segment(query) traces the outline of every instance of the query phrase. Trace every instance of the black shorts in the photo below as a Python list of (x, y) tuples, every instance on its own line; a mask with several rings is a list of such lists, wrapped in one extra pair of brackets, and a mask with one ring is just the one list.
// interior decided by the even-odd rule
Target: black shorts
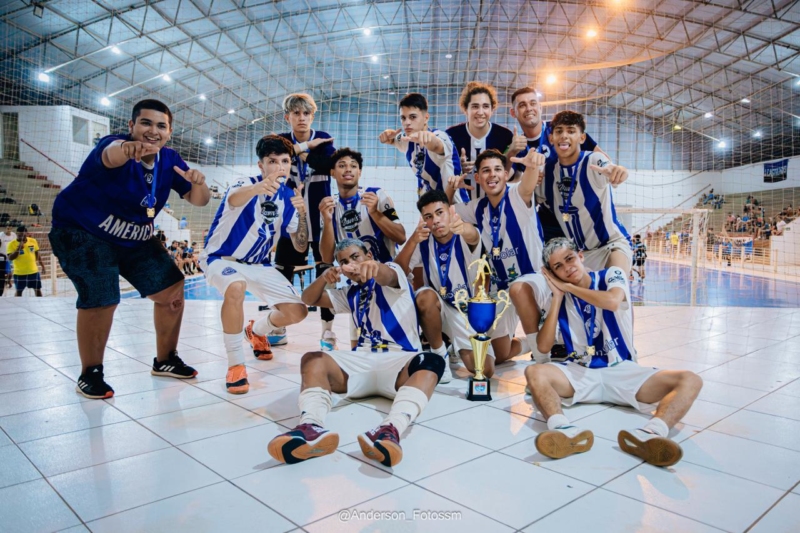
[(644, 266), (645, 262), (645, 259), (637, 259), (634, 261), (634, 265), (639, 267)]
[(16, 291), (23, 291), (28, 288), (38, 291), (42, 288), (40, 275), (37, 271), (37, 273), (25, 275), (14, 275), (13, 278)]
[(546, 243), (551, 239), (558, 237), (563, 237), (565, 236), (561, 227), (553, 212), (548, 209), (545, 205), (540, 204), (537, 212), (540, 223), (542, 227), (544, 239), (544, 243)]
[(81, 229), (54, 227), (50, 232), (49, 237), (53, 252), (59, 260), (62, 269), (72, 282), (78, 293), (76, 307), (81, 310), (119, 304), (120, 299), (119, 276), (125, 278), (144, 297), (158, 293), (184, 280), (184, 276), (175, 264), (158, 238), (154, 237), (137, 247), (122, 247), (103, 240)]
[(291, 238), (279, 237), (275, 254), (274, 264), (284, 266), (304, 266), (308, 264), (307, 255), (307, 250), (303, 253), (297, 251), (294, 247)]

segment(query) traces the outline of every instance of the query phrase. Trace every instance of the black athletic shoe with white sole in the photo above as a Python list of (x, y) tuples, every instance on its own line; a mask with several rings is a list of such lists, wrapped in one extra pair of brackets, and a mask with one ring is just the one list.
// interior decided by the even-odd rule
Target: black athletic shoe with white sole
[(115, 391), (104, 381), (103, 372), (103, 364), (88, 367), (86, 372), (80, 375), (77, 382), (76, 391), (87, 398), (94, 399), (105, 399), (113, 397)]
[(180, 379), (189, 379), (195, 377), (198, 373), (195, 369), (185, 364), (178, 356), (176, 351), (172, 351), (167, 360), (159, 362), (155, 357), (151, 373), (151, 375), (172, 377)]

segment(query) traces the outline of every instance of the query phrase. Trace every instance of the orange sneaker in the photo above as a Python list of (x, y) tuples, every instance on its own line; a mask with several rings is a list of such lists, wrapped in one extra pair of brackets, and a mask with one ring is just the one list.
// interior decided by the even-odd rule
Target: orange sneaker
[(273, 357), (270, 344), (265, 336), (255, 334), (253, 330), (254, 320), (251, 320), (245, 328), (245, 335), (253, 350), (255, 357), (260, 360), (271, 360)]
[(246, 394), (249, 390), (249, 383), (247, 379), (247, 374), (245, 366), (242, 363), (229, 368), (226, 377), (226, 382), (227, 392), (233, 394)]

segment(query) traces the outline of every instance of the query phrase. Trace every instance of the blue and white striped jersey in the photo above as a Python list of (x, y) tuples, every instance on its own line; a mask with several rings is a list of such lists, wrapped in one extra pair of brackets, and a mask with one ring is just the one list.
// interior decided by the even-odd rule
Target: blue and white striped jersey
[(395, 263), (385, 263), (397, 273), (400, 288), (384, 287), (372, 281), (362, 285), (350, 284), (340, 288), (326, 290), (333, 305), (334, 313), (350, 314), (355, 327), (361, 327), (361, 343), (357, 350), (372, 351), (373, 346), (378, 347), (386, 345), (389, 351), (399, 351), (418, 352), (422, 350), (418, 332), (419, 327), (413, 290), (402, 268)]
[[(418, 192), (420, 196), (429, 190), (444, 190), (450, 177), (461, 174), (460, 159), (454, 147), (454, 143), (448, 134), (444, 131), (436, 129), (428, 129), (441, 140), (444, 146), (444, 154), (440, 155), (429, 151), (417, 143), (410, 142), (403, 136), (397, 144), (398, 149), (404, 152), (407, 160), (417, 179)], [(463, 194), (469, 192), (462, 189)], [(467, 195), (462, 199), (468, 199)]]
[[(470, 133), (466, 122), (447, 128), (447, 132), (454, 142), (456, 154), (460, 157), (462, 148), (468, 161), (475, 161), (478, 155), (482, 152), (489, 149), (495, 149), (504, 154), (513, 140), (513, 133), (501, 125), (490, 123), (490, 129), (483, 138), (476, 138)], [(461, 195), (464, 191), (469, 195), (469, 199), (476, 199), (485, 195), (475, 180), (475, 172), (474, 170), (465, 176), (465, 182), (474, 187), (472, 191), (462, 190)]]
[(473, 251), (460, 235), (453, 235), (450, 241), (445, 244), (441, 244), (432, 236), (425, 242), (419, 244), (412, 255), (409, 264), (411, 270), (421, 265), (423, 269), (423, 281), (424, 285), (432, 288), (441, 294), (442, 281), (444, 277), (446, 293), (443, 299), (454, 308), (454, 297), (456, 292), (461, 289), (466, 289), (472, 298), (475, 278), (477, 273), (475, 267), (471, 273), (467, 268), (472, 262), (480, 258), (482, 249), (480, 242)]
[[(539, 272), (542, 267), (543, 234), (536, 210), (536, 206), (532, 199), (530, 207), (526, 205), (519, 192), (519, 183), (508, 185), (505, 197), (496, 208), (492, 207), (487, 197), (464, 204), (456, 204), (455, 209), (464, 221), (477, 226), (487, 255), (487, 259), (493, 268), (493, 285), (497, 289), (507, 289), (509, 284), (522, 275)], [(500, 248), (500, 258), (494, 257), (493, 252), (494, 247)], [(499, 228), (497, 243), (495, 241), (493, 227)]]
[(282, 183), (275, 196), (257, 195), (242, 207), (232, 207), (228, 202), (228, 197), (240, 187), (254, 184), (263, 180), (261, 175), (253, 177), (241, 179), (227, 190), (208, 232), (204, 249), (201, 258), (209, 263), (226, 256), (243, 263), (256, 264), (270, 264), (269, 254), (278, 237), (288, 237), (298, 229), (298, 214), (291, 202), (295, 192)]
[[(542, 201), (555, 215), (565, 235), (572, 239), (581, 250), (594, 250), (614, 241), (624, 240), (631, 241), (629, 234), (618, 219), (614, 205), (612, 189), (606, 177), (589, 167), (592, 163), (601, 167), (608, 164), (608, 159), (604, 154), (597, 152), (581, 152), (578, 161), (569, 167), (562, 167), (557, 161), (547, 160), (543, 182), (536, 190), (537, 200)], [(564, 214), (569, 214), (566, 221)]]
[(374, 259), (384, 263), (392, 261), (397, 254), (397, 244), (386, 237), (378, 226), (369, 215), (367, 207), (360, 202), (361, 196), (364, 192), (374, 192), (379, 198), (379, 210), (396, 223), (400, 223), (392, 200), (383, 189), (376, 187), (370, 187), (350, 198), (341, 198), (338, 194), (334, 194), (335, 204), (333, 219), (334, 238), (336, 242), (348, 238), (358, 238), (366, 244)]
[[(612, 267), (600, 271), (588, 273), (592, 279), (591, 290), (607, 291), (616, 287), (625, 291), (625, 298), (617, 311), (599, 309), (570, 294), (565, 294), (559, 313), (558, 326), (568, 353), (575, 352), (579, 363), (592, 368), (603, 368), (625, 360), (636, 362), (637, 358), (633, 342), (633, 311), (627, 275), (618, 267)], [(593, 338), (591, 343), (587, 340), (592, 329), (591, 324), (592, 316), (594, 316)], [(596, 349), (593, 356), (587, 355), (587, 348), (590, 344)], [(549, 297), (545, 305), (550, 306)]]

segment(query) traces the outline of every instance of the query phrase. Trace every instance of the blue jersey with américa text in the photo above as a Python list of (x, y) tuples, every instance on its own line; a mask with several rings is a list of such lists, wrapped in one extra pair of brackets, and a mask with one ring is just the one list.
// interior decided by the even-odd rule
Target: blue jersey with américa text
[(154, 175), (156, 180), (155, 201), (155, 213), (159, 213), (168, 199), (172, 189), (182, 196), (186, 195), (193, 185), (174, 171), (174, 165), (186, 171), (188, 166), (174, 150), (164, 147), (158, 153), (152, 169), (131, 159), (120, 167), (107, 169), (102, 161), (102, 153), (113, 141), (131, 141), (130, 135), (111, 135), (103, 138), (92, 151), (82, 165), (78, 175), (56, 198), (53, 209), (53, 226), (80, 228), (112, 244), (127, 247), (135, 247), (143, 244), (153, 236), (153, 218), (147, 216), (147, 196), (151, 194)]
[(263, 179), (261, 175), (242, 179), (229, 188), (220, 205), (206, 237), (206, 243), (200, 260), (210, 263), (218, 259), (227, 257), (243, 263), (270, 265), (269, 254), (277, 240), (277, 236), (289, 238), (291, 233), (296, 233), (298, 226), (298, 214), (290, 200), (296, 193), (283, 182), (274, 196), (259, 194), (251, 198), (245, 205), (238, 207), (231, 206), (228, 201), (229, 196), (241, 187), (259, 183)]

